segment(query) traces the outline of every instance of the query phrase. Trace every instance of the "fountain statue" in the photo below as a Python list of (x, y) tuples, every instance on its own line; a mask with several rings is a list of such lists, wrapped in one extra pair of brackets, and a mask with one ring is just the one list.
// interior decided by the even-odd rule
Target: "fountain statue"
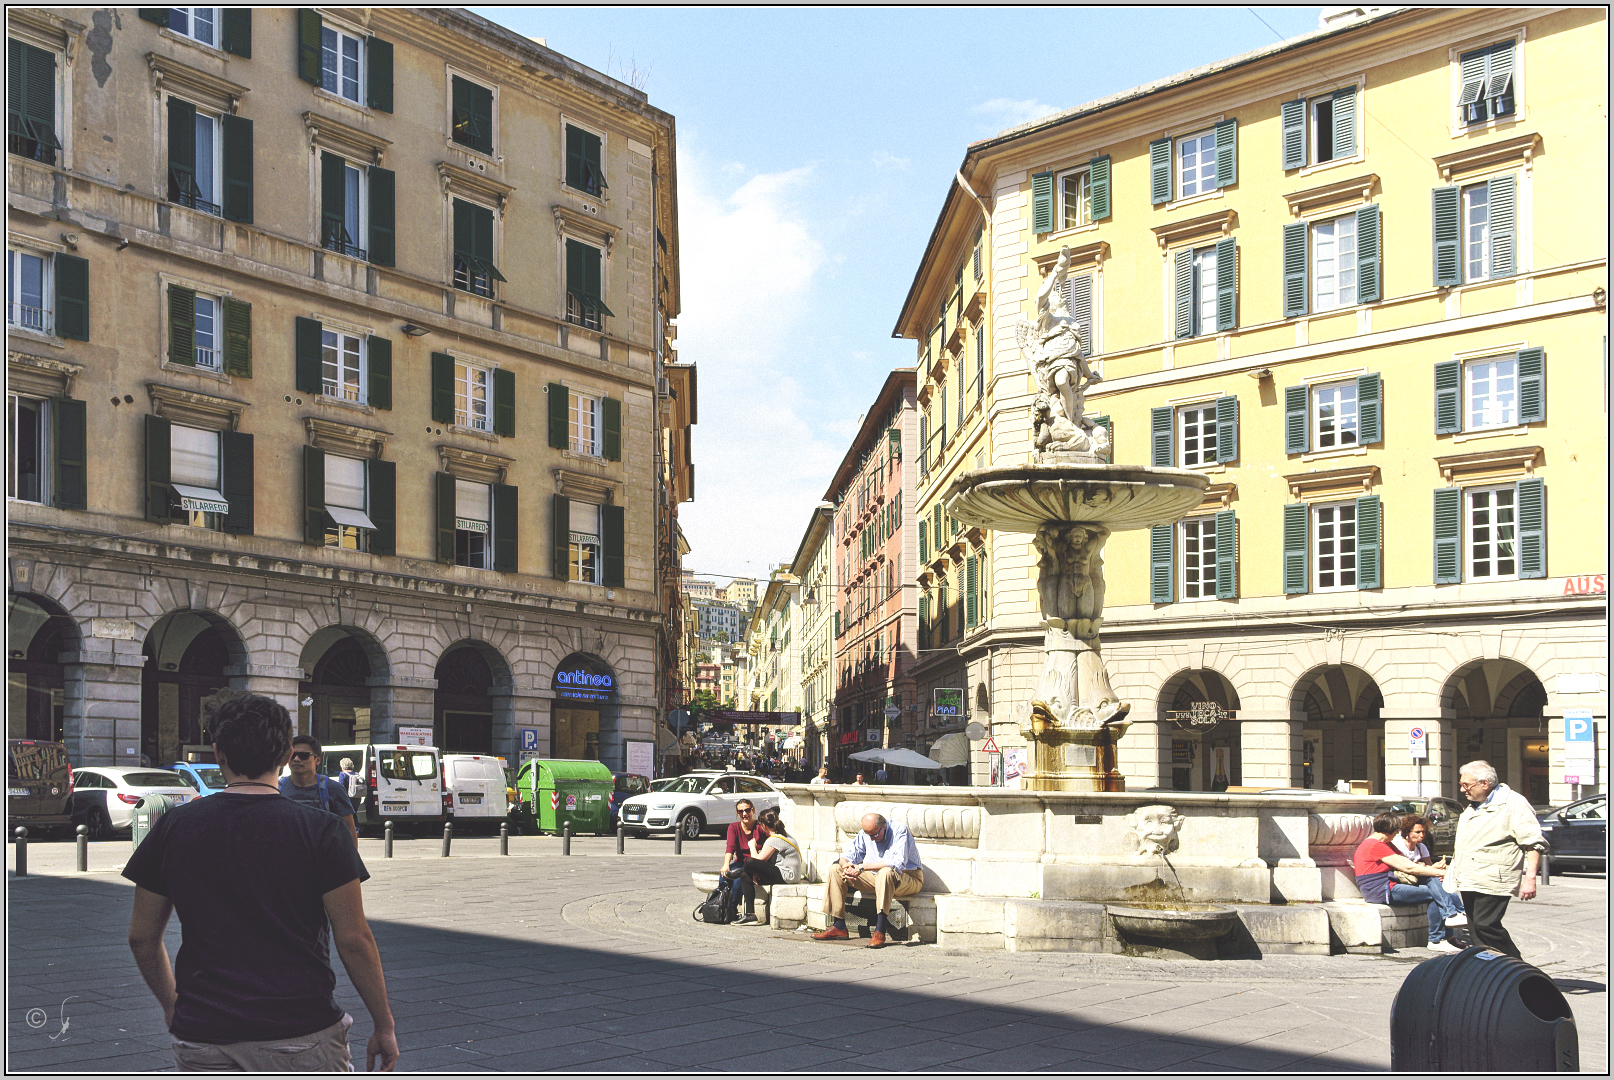
[(1069, 248), (1064, 248), (1037, 294), (1037, 319), (1019, 323), (1016, 339), (1039, 387), (1032, 405), (1033, 455), (1029, 465), (994, 465), (959, 475), (945, 494), (948, 513), (962, 522), (992, 530), (1030, 534), (1038, 557), (1038, 591), (1044, 658), (1037, 691), (1020, 726), (1033, 745), (1025, 783), (1032, 791), (1124, 791), (1124, 780), (1115, 767), (1115, 746), (1126, 730), (1129, 703), (1120, 701), (1110, 684), (1099, 645), (1104, 598), (1103, 547), (1112, 532), (1172, 523), (1201, 502), (1208, 479), (1203, 473), (1179, 469), (1108, 465), (1109, 433), (1084, 414), (1086, 389), (1101, 379), (1085, 357), (1081, 327), (1065, 306), (1063, 285), (1070, 266)]

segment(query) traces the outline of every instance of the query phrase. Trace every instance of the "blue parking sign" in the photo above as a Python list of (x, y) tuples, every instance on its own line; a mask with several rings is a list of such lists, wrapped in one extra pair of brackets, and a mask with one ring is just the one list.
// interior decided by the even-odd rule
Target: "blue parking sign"
[(1581, 743), (1589, 747), (1595, 746), (1595, 730), (1593, 722), (1593, 711), (1589, 709), (1566, 709), (1564, 713), (1565, 735), (1566, 745), (1570, 744)]
[(539, 730), (534, 728), (519, 728), (520, 738), (520, 747), (523, 752), (535, 752), (539, 750)]

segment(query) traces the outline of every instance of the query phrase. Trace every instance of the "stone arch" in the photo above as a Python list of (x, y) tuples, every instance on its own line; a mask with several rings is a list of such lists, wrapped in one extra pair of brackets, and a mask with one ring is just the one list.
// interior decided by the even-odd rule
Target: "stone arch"
[(214, 610), (193, 608), (169, 611), (151, 623), (142, 644), (140, 752), (153, 765), (184, 758), (189, 753), (206, 753), (200, 749), (187, 752), (185, 747), (202, 748), (210, 742), (207, 731), (210, 712), (219, 702), (244, 690), (250, 659), (244, 637), (230, 620)]
[(487, 641), (473, 638), (464, 638), (450, 644), (439, 656), (432, 675), (436, 679), (432, 716), (434, 744), (450, 752), (494, 753), (498, 730), (509, 727), (513, 678), (511, 666), (502, 652)]
[(338, 624), (321, 627), (307, 638), (298, 657), (303, 676), (298, 685), (298, 730), (311, 733), (324, 744), (341, 745), (374, 741), (383, 726), (376, 721), (390, 714), (388, 696), (391, 668), (386, 650), (371, 632), (358, 626)]
[(1172, 789), (1184, 791), (1212, 791), (1242, 784), (1242, 754), (1240, 725), (1237, 719), (1225, 720), (1209, 729), (1180, 726), (1169, 718), (1172, 712), (1190, 710), (1197, 702), (1212, 702), (1231, 714), (1240, 708), (1240, 696), (1232, 680), (1220, 670), (1207, 667), (1183, 667), (1162, 682), (1157, 701), (1157, 712), (1170, 749), (1169, 774), (1165, 778)]
[(1374, 791), (1386, 791), (1385, 761), (1388, 750), (1385, 744), (1384, 694), (1373, 674), (1363, 667), (1349, 662), (1334, 662), (1315, 665), (1302, 672), (1291, 689), (1290, 714), (1300, 721), (1302, 729), (1302, 786), (1329, 788), (1342, 781), (1367, 781)]
[(1453, 768), (1480, 758), (1491, 762), (1508, 784), (1538, 804), (1549, 802), (1550, 784), (1544, 715), (1549, 698), (1545, 683), (1532, 668), (1514, 658), (1472, 658), (1453, 669), (1441, 686), (1441, 705), (1451, 718), (1454, 755)]
[(61, 742), (65, 737), (67, 679), (62, 657), (78, 655), (82, 639), (81, 628), (59, 603), (43, 595), (15, 592), (8, 597), (8, 736)]

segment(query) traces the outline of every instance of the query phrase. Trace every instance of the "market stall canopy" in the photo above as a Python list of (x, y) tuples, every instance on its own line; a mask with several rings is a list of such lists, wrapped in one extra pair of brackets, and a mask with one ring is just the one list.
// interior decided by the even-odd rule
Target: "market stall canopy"
[(943, 769), (970, 764), (970, 744), (967, 735), (962, 732), (954, 732), (940, 736), (930, 749), (930, 755)]
[(884, 762), (886, 755), (891, 752), (883, 748), (876, 748), (850, 754), (849, 759), (859, 761)]

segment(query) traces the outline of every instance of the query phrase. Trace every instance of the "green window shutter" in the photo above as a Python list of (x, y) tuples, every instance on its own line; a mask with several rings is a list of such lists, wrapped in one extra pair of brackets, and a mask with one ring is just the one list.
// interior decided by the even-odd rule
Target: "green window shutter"
[(548, 440), (550, 448), (567, 449), (569, 445), (568, 391), (564, 384), (552, 381), (547, 387), (548, 407)]
[(475, 138), (473, 112), (470, 99), (471, 84), (456, 76), (451, 79), (452, 140), (465, 145), (472, 145)]
[(1308, 592), (1309, 568), (1309, 504), (1302, 502), (1283, 505), (1283, 589), (1285, 594), (1300, 594)]
[(252, 34), (251, 7), (226, 7), (221, 9), (221, 44), (225, 52), (245, 58), (251, 58)]
[(1493, 116), (1499, 115), (1501, 99), (1510, 94), (1514, 63), (1514, 42), (1510, 41), (1491, 46), (1487, 51), (1487, 83), (1485, 93), (1490, 105), (1490, 111)]
[(1184, 249), (1175, 254), (1175, 289), (1174, 302), (1175, 324), (1175, 337), (1179, 339), (1191, 337), (1193, 332), (1192, 309), (1192, 250)]
[(304, 512), (303, 531), (305, 543), (318, 546), (323, 545), (328, 525), (325, 498), (325, 483), (324, 452), (321, 448), (305, 445), (303, 449), (302, 473), (303, 477)]
[(456, 553), (457, 480), (453, 475), (445, 472), (435, 473), (436, 561), (449, 564), (456, 563)]
[(178, 202), (181, 195), (195, 190), (195, 110), (194, 105), (171, 95), (168, 100), (168, 200)]
[(80, 510), (87, 509), (87, 426), (86, 405), (84, 401), (64, 397), (54, 400), (53, 419), (55, 424), (54, 503), (58, 508)]
[(1333, 136), (1333, 150), (1335, 161), (1356, 156), (1356, 88), (1352, 86), (1336, 90), (1332, 96)]
[(1043, 172), (1032, 176), (1032, 231), (1038, 235), (1053, 231), (1053, 172)]
[(1460, 70), (1461, 88), (1457, 104), (1463, 111), (1462, 120), (1467, 121), (1467, 107), (1478, 102), (1483, 98), (1487, 83), (1487, 50), (1482, 49), (1460, 55)]
[(491, 154), (493, 149), (492, 90), (478, 85), (473, 85), (470, 97), (473, 115), (479, 136), (479, 141), (475, 146), (483, 152)]
[(1107, 415), (1102, 415), (1092, 418), (1093, 426), (1103, 428), (1106, 433), (1109, 449), (1107, 456), (1108, 461), (1114, 462), (1114, 436), (1112, 419)]
[(225, 373), (233, 377), (251, 378), (252, 374), (251, 359), (251, 305), (230, 297), (226, 297), (221, 300), (223, 332), (223, 368)]
[(597, 135), (571, 125), (567, 125), (567, 151), (566, 182), (568, 186), (599, 197), (606, 186), (601, 163), (601, 140)]
[(1215, 124), (1216, 180), (1217, 189), (1237, 183), (1237, 119), (1229, 119)]
[[(8, 37), (8, 123), (13, 133), (33, 138), (43, 146), (58, 149), (61, 145), (55, 133), (55, 58), (52, 53)], [(54, 164), (54, 155), (48, 160)]]
[(1174, 409), (1170, 407), (1153, 407), (1151, 411), (1151, 466), (1158, 468), (1168, 468), (1173, 466), (1173, 431)]
[(1380, 273), (1381, 267), (1381, 250), (1380, 209), (1375, 203), (1362, 208), (1356, 213), (1357, 231), (1358, 298), (1361, 303), (1377, 302), (1381, 297)]
[(1223, 510), (1214, 514), (1215, 554), (1215, 594), (1217, 599), (1237, 599), (1236, 556), (1236, 530), (1235, 511)]
[(1382, 588), (1382, 538), (1380, 498), (1374, 494), (1356, 498), (1357, 547), (1358, 563), (1358, 590)]
[(226, 114), (220, 117), (222, 150), (222, 214), (225, 219), (250, 224), (254, 217), (253, 123), (250, 119)]
[(943, 521), (943, 507), (939, 501), (933, 506), (932, 527), (932, 538), (938, 552), (944, 547)]
[(1301, 221), (1283, 225), (1282, 249), (1283, 253), (1283, 317), (1288, 318), (1308, 314), (1307, 224)]
[(978, 560), (976, 556), (971, 555), (966, 558), (965, 573), (965, 623), (967, 628), (975, 628), (979, 622), (979, 597)]
[(611, 461), (622, 461), (622, 429), (621, 414), (622, 404), (619, 399), (605, 397), (602, 401), (602, 428), (604, 457)]
[(298, 74), (302, 80), (318, 86), (322, 83), (322, 17), (315, 9), (300, 9), (298, 13)]
[(1435, 188), (1432, 193), (1433, 244), (1433, 275), (1435, 287), (1452, 287), (1461, 284), (1462, 278), (1460, 204), (1460, 192), (1456, 186)]
[(392, 341), (376, 336), (368, 336), (366, 344), (368, 375), (368, 404), (379, 410), (391, 410), (393, 397), (392, 372)]
[(321, 232), (320, 241), (323, 246), (333, 240), (357, 243), (357, 237), (352, 236), (345, 218), (346, 188), (346, 161), (338, 155), (328, 152), (321, 152)]
[(570, 568), (569, 535), (569, 514), (570, 500), (566, 495), (557, 494), (552, 497), (552, 542), (553, 576), (560, 581), (569, 580)]
[(1171, 604), (1174, 599), (1173, 553), (1175, 525), (1158, 525), (1150, 527), (1150, 604)]
[[(928, 594), (919, 599), (918, 629), (921, 648), (927, 648), (929, 644), (930, 600)], [(840, 636), (840, 621), (839, 612), (836, 612), (836, 636)]]
[(89, 280), (87, 259), (58, 253), (54, 258), (56, 306), (55, 319), (55, 335), (65, 339), (89, 341), (89, 306), (88, 302)]
[(604, 316), (614, 315), (606, 305), (603, 298), (602, 271), (602, 261), (603, 255), (600, 249), (585, 245), (582, 261), (584, 287), (594, 307)]
[(454, 423), (455, 390), (454, 381), (455, 358), (445, 353), (433, 353), (431, 372), (431, 419), (437, 423), (450, 424)]
[(389, 113), (393, 112), (393, 69), (394, 51), (392, 43), (372, 36), (366, 42), (367, 76), (367, 99), (371, 109)]
[(566, 162), (565, 181), (566, 185), (575, 189), (583, 189), (583, 161), (582, 144), (584, 132), (580, 129), (571, 125), (566, 125)]
[(602, 556), (602, 584), (608, 587), (623, 587), (625, 579), (625, 516), (623, 507), (616, 505), (606, 505), (601, 508)]
[[(1093, 340), (1093, 274), (1066, 277), (1066, 306), (1077, 325), (1081, 336), (1081, 356), (1091, 356)], [(961, 361), (960, 370), (958, 400), (961, 414), (964, 406), (964, 384)]]
[(1171, 160), (1171, 140), (1167, 137), (1149, 143), (1151, 190), (1151, 204), (1156, 205), (1170, 202), (1172, 193)]
[(1439, 584), (1461, 583), (1461, 490), (1455, 486), (1434, 490), (1434, 583)]
[(224, 523), (224, 532), (249, 536), (254, 533), (254, 456), (253, 435), (244, 432), (225, 430), (220, 433), (221, 483), (220, 491), (231, 506)]
[(1519, 543), (1518, 577), (1522, 579), (1542, 578), (1546, 576), (1545, 559), (1544, 481), (1538, 478), (1520, 480), (1517, 484), (1518, 539)]
[[(1090, 217), (1094, 222), (1111, 216), (1111, 158), (1107, 154), (1091, 160), (1089, 164), (1090, 206)], [(979, 269), (975, 277), (980, 278)]]
[(168, 287), (168, 324), (169, 336), (168, 363), (195, 367), (194, 325), (195, 292), (188, 288), (171, 283)]
[(1236, 241), (1230, 237), (1219, 241), (1216, 245), (1217, 269), (1217, 331), (1226, 331), (1236, 328), (1237, 306), (1237, 258)]
[(368, 248), (369, 261), (373, 264), (392, 267), (396, 264), (395, 216), (395, 175), (393, 171), (372, 166), (367, 169), (369, 192), (369, 225)]
[(1301, 454), (1309, 452), (1309, 419), (1308, 415), (1309, 395), (1309, 388), (1305, 385), (1285, 388), (1285, 454)]
[(370, 536), (370, 554), (391, 556), (396, 554), (396, 467), (394, 462), (371, 458), (366, 463), (367, 497), (370, 517), (375, 527)]
[(919, 524), (919, 557), (921, 562), (926, 562), (929, 558), (929, 533), (928, 522), (922, 520)]
[(1434, 369), (1435, 391), (1435, 434), (1452, 434), (1462, 431), (1460, 400), (1461, 374), (1461, 362), (1454, 360), (1438, 362)]
[(1216, 461), (1220, 463), (1234, 462), (1238, 457), (1238, 424), (1239, 420), (1238, 399), (1233, 396), (1222, 396), (1215, 401), (1215, 412), (1217, 427)]
[(518, 487), (498, 483), (491, 485), (492, 535), (492, 568), (497, 572), (513, 573), (517, 571), (518, 555)]
[(452, 85), (452, 93), (454, 118), (453, 137), (455, 141), (484, 153), (492, 153), (492, 91), (454, 75)]
[(1489, 271), (1492, 279), (1512, 276), (1516, 270), (1516, 181), (1513, 175), (1492, 178), (1488, 184), (1488, 198), (1491, 246)]
[(474, 229), (474, 249), (475, 256), (492, 279), (500, 281), (507, 280), (498, 269), (494, 260), (494, 223), (492, 210), (475, 206), (472, 218)]
[(1545, 363), (1544, 350), (1538, 346), (1519, 350), (1517, 357), (1518, 394), (1519, 406), (1519, 423), (1524, 424), (1545, 422)]
[(295, 339), (295, 387), (297, 391), (311, 395), (320, 394), (322, 386), (323, 348), (323, 327), (319, 321), (297, 316)]
[(515, 437), (515, 375), (512, 370), (500, 368), (493, 371), (493, 426), (494, 434), (504, 437)]
[(1359, 445), (1366, 446), (1381, 442), (1383, 438), (1382, 427), (1382, 395), (1381, 376), (1376, 372), (1357, 377), (1358, 402)]
[(168, 419), (148, 414), (145, 419), (145, 519), (166, 525), (170, 521), (171, 425)]
[(473, 217), (475, 207), (471, 204), (456, 198), (453, 202), (453, 252), (467, 259), (475, 258), (475, 229)]
[(1281, 109), (1281, 168), (1286, 171), (1302, 168), (1306, 163), (1305, 119), (1306, 103), (1304, 99), (1282, 102)]
[(170, 8), (137, 8), (138, 19), (153, 23), (160, 27), (169, 28)]

